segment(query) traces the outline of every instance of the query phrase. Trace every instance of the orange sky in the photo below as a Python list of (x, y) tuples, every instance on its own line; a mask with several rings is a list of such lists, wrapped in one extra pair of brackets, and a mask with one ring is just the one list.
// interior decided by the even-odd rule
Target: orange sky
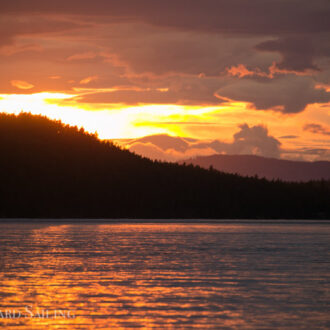
[[(0, 70), (0, 111), (18, 113), (23, 110), (61, 120), (66, 123), (81, 126), (91, 132), (97, 132), (101, 139), (131, 139), (136, 140), (135, 149), (150, 155), (150, 147), (164, 154), (162, 158), (174, 160), (198, 154), (239, 152), (294, 159), (318, 160), (323, 159), (330, 160), (330, 51), (328, 46), (330, 26), (316, 18), (330, 12), (329, 4), (318, 0), (314, 4), (303, 0), (298, 11), (291, 0), (281, 4), (270, 0), (267, 6), (278, 10), (266, 10), (261, 3), (250, 8), (245, 0), (238, 0), (241, 10), (227, 2), (207, 0), (203, 2), (192, 0), (188, 13), (182, 0), (164, 7), (148, 0), (142, 0), (137, 8), (135, 1), (125, 0), (121, 4), (110, 1), (97, 0), (93, 5), (83, 0), (75, 7), (75, 2), (59, 1), (56, 6), (37, 0), (33, 0), (29, 6), (17, 0), (5, 1), (0, 16)], [(154, 134), (167, 134), (173, 136), (190, 138), (205, 142), (205, 146), (182, 151), (170, 145), (165, 149), (135, 139)], [(227, 145), (224, 149), (213, 149), (210, 143), (215, 140)], [(292, 14), (292, 19), (287, 21), (279, 14), (283, 9)], [(245, 146), (238, 149), (227, 147), (237, 142)], [(302, 24), (301, 19), (311, 15), (309, 24)], [(246, 19), (244, 8), (249, 11), (250, 19)], [(260, 12), (268, 17), (261, 21)], [(248, 128), (242, 129), (244, 123)]]

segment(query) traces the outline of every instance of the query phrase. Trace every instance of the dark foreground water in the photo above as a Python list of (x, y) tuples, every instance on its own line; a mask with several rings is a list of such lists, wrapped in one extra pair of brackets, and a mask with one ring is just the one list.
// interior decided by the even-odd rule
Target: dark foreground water
[(330, 328), (330, 252), (330, 221), (324, 224), (300, 223), (285, 224), (229, 223), (212, 224), (127, 224), (65, 224), (43, 223), (0, 224), (0, 328), (15, 329), (99, 329), (153, 327), (158, 329), (169, 328), (231, 328), (270, 329), (274, 328), (317, 329)]

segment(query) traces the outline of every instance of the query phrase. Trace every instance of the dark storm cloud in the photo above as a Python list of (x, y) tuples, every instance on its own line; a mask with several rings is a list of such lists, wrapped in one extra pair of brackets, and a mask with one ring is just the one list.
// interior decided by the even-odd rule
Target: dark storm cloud
[(115, 54), (118, 56), (109, 57), (109, 61), (117, 62), (122, 65), (126, 65), (129, 71), (139, 74), (148, 72), (157, 75), (164, 75), (170, 73), (174, 73), (195, 75), (218, 76), (225, 72), (227, 67), (235, 65), (242, 62), (251, 66), (260, 65), (266, 68), (270, 60), (275, 60), (280, 57), (275, 53), (267, 54), (263, 52), (256, 52), (254, 48), (256, 44), (266, 40), (266, 37), (258, 37), (250, 36), (249, 38), (238, 36), (229, 38), (220, 34), (209, 34), (161, 28), (139, 23), (122, 23), (118, 25), (110, 25), (103, 33), (103, 38), (102, 43), (107, 49), (110, 54)]
[[(8, 91), (11, 87), (9, 81), (15, 79), (30, 81), (38, 88), (72, 91), (72, 87), (81, 87), (79, 82), (89, 77), (99, 77), (86, 85), (96, 89), (87, 95), (80, 95), (79, 102), (135, 104), (145, 103), (205, 104), (217, 105), (228, 99), (252, 103), (256, 109), (275, 109), (287, 113), (296, 113), (304, 110), (308, 104), (329, 102), (329, 94), (323, 89), (314, 89), (317, 83), (329, 84), (329, 64), (330, 0), (184, 0), (168, 1), (146, 0), (60, 0), (56, 1), (34, 0), (2, 0), (0, 7), (0, 47), (10, 44), (17, 48), (6, 53), (21, 52), (20, 58), (17, 54), (15, 63), (8, 57), (2, 61), (1, 72), (7, 72), (5, 81), (0, 82), (1, 91)], [(16, 45), (21, 37), (44, 36), (62, 32), (65, 37), (55, 42), (32, 41), (36, 50), (41, 42), (43, 48), (38, 54), (26, 54), (25, 50), (31, 50), (30, 39), (21, 45)], [(227, 76), (228, 69), (240, 66), (255, 69), (258, 74), (235, 79)], [(60, 75), (63, 79), (63, 85), (48, 82), (41, 76)], [(96, 88), (108, 89), (124, 84), (130, 87), (100, 94)], [(313, 79), (304, 77), (299, 74), (313, 74)], [(27, 65), (35, 70), (19, 70)], [(148, 74), (155, 79), (145, 78)], [(91, 29), (85, 29), (87, 23)], [(15, 76), (20, 71), (20, 78)]]
[(330, 50), (329, 35), (317, 36), (305, 35), (307, 36), (300, 36), (290, 37), (274, 40), (265, 41), (256, 46), (257, 50), (273, 52), (279, 52), (282, 56), (282, 60), (276, 66), (281, 70), (286, 70), (290, 71), (303, 72), (307, 70), (312, 70), (319, 71), (320, 69), (315, 63), (315, 58), (330, 57)]
[(79, 28), (86, 27), (86, 24), (68, 21), (62, 19), (39, 17), (24, 17), (2, 16), (0, 12), (0, 46), (11, 44), (16, 36), (31, 36), (41, 34), (43, 35), (51, 33), (58, 33), (65, 32)]
[(47, 13), (109, 16), (118, 19), (142, 21), (150, 24), (195, 30), (230, 33), (255, 34), (263, 34), (318, 33), (324, 31), (330, 31), (330, 23), (329, 19), (330, 11), (329, 1), (325, 0), (232, 0), (228, 1), (222, 0), (179, 0), (175, 1), (135, 0), (122, 0), (118, 1), (104, 0), (89, 1), (85, 0), (61, 0), (55, 1), (33, 0), (29, 1), (23, 0), (2, 0), (0, 10), (4, 13)]
[(323, 89), (319, 88), (315, 88), (315, 81), (309, 77), (300, 77), (293, 75), (289, 75), (287, 76), (282, 76), (276, 79), (271, 80), (267, 82), (255, 81), (244, 79), (239, 79), (228, 85), (219, 89), (217, 93), (220, 98), (252, 103), (256, 109), (264, 110), (269, 109), (280, 111), (284, 113), (297, 113), (302, 111), (306, 108), (308, 104), (321, 103), (326, 103), (330, 101), (330, 93)]

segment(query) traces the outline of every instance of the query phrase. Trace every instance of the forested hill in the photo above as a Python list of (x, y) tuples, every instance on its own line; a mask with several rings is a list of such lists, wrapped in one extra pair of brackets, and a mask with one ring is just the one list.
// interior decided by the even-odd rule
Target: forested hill
[(17, 116), (0, 114), (0, 217), (35, 218), (41, 217), (48, 218), (298, 218), (330, 218), (330, 183), (325, 181), (302, 183), (271, 182), (254, 178), (245, 178), (235, 175), (178, 164), (155, 162), (121, 149), (109, 143), (99, 141), (96, 137), (74, 127), (70, 127), (43, 117), (24, 114)]

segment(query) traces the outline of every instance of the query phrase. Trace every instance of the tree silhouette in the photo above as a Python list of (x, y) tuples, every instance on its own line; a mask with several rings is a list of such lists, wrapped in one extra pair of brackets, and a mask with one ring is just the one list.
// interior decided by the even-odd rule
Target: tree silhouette
[(212, 168), (208, 170), (195, 166), (153, 161), (134, 154), (111, 143), (98, 140), (97, 136), (88, 134), (82, 129), (65, 125), (58, 121), (52, 121), (44, 117), (22, 113), (17, 116), (0, 113), (0, 217), (35, 218), (202, 218), (330, 218), (330, 181), (313, 181), (305, 183), (288, 183), (222, 173)]

